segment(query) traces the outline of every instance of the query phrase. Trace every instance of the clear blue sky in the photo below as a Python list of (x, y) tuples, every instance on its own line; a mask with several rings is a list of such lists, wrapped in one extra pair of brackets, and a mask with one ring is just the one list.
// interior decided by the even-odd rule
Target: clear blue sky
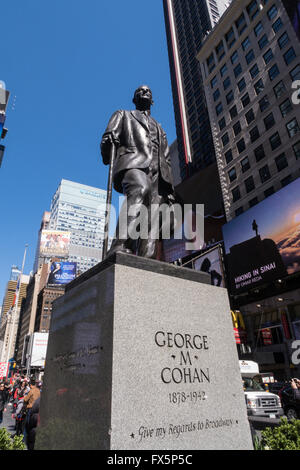
[(1, 5), (1, 37), (0, 80), (4, 81), (11, 94), (6, 123), (9, 131), (5, 141), (6, 151), (0, 173), (0, 214), (1, 220), (0, 241), (1, 251), (0, 274), (0, 300), (1, 304), (12, 263), (21, 266), (25, 243), (30, 244), (24, 273), (29, 273), (33, 265), (38, 231), (43, 211), (50, 209), (50, 200), (62, 178), (106, 189), (107, 169), (100, 161), (99, 141), (111, 114), (118, 108), (130, 109), (134, 107), (131, 101), (133, 92), (138, 85), (146, 83), (152, 88), (155, 104), (152, 111), (153, 115), (164, 127), (170, 143), (176, 138), (162, 0), (87, 0), (83, 2), (79, 0), (8, 0)]

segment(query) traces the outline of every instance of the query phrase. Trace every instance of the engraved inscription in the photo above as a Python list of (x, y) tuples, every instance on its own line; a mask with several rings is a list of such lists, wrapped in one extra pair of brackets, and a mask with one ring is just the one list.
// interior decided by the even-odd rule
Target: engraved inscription
[(209, 343), (207, 335), (194, 334), (194, 335), (188, 333), (157, 331), (154, 336), (155, 344), (160, 348), (166, 348), (172, 352), (171, 357), (175, 363), (173, 367), (163, 367), (161, 371), (161, 379), (164, 384), (194, 384), (210, 382), (209, 367), (203, 367), (198, 363), (200, 354), (209, 350)]

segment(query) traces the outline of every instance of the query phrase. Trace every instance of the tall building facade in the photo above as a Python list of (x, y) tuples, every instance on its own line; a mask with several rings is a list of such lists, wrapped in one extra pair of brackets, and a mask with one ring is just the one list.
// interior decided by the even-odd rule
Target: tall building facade
[(19, 320), (21, 308), (26, 299), (28, 283), (29, 283), (29, 276), (25, 275), (22, 275), (20, 285), (19, 297), (18, 302), (13, 309), (11, 307), (13, 306), (17, 287), (17, 281), (11, 280), (8, 282), (3, 303), (0, 330), (0, 362), (6, 362), (13, 356), (16, 342)]
[(4, 139), (6, 135), (7, 131), (7, 130), (4, 126), (6, 118), (6, 110), (9, 98), (10, 93), (9, 92), (6, 88), (4, 82), (0, 81), (0, 167), (1, 167), (5, 149), (5, 147), (2, 143), (2, 139)]
[(77, 263), (77, 271), (84, 272), (96, 264), (101, 261), (105, 222), (106, 198), (106, 191), (98, 188), (92, 187), (63, 179), (60, 184), (52, 199), (51, 206), (51, 212), (49, 224), (49, 229), (70, 232), (70, 241), (68, 261)]
[(21, 308), (17, 334), (15, 350), (15, 358), (20, 365), (27, 336), (33, 333), (35, 325), (38, 297), (39, 293), (45, 286), (47, 282), (49, 273), (49, 266), (45, 263), (38, 267), (37, 272), (33, 274), (30, 278), (27, 290), (27, 295), (25, 300), (22, 304), (22, 308)]
[(42, 232), (43, 230), (47, 230), (49, 227), (51, 213), (49, 211), (45, 211), (43, 214), (41, 223), (38, 235), (38, 239), (36, 252), (34, 266), (34, 272), (35, 274), (38, 270), (39, 266), (40, 266), (46, 261), (44, 256), (41, 255), (40, 250), (41, 238)]
[[(2, 307), (2, 317), (6, 316), (5, 315), (9, 310), (12, 306), (13, 304), (16, 292), (17, 284), (17, 280), (11, 279), (10, 279), (7, 284), (4, 296)], [(27, 292), (27, 288), (29, 281), (29, 276), (25, 275), (22, 275), (22, 278), (20, 286), (20, 291), (18, 303), (18, 308), (21, 308), (22, 303), (25, 298), (26, 298)]]
[(291, 11), (294, 1), (280, 0), (242, 0), (233, 2), (214, 29), (205, 40), (198, 55), (202, 68), (204, 84), (212, 128), (222, 189), (225, 212), (228, 221), (252, 207), (300, 176), (300, 101), (297, 97), (298, 91), (293, 87), (296, 81), (300, 79), (300, 56), (299, 27), (295, 30)]
[(176, 126), (181, 178), (183, 180), (215, 163), (215, 155), (201, 72), (199, 63), (196, 58), (206, 35), (217, 23), (229, 3), (222, 0), (163, 0), (169, 57)]
[(12, 281), (16, 281), (18, 280), (21, 273), (21, 270), (15, 265), (14, 264), (11, 268), (10, 280)]
[(228, 223), (223, 226), (224, 253), (227, 269), (227, 285), (232, 309), (242, 313), (247, 331), (247, 342), (252, 352), (252, 359), (258, 362), (261, 372), (273, 371), (276, 380), (286, 380), (300, 375), (299, 361), (294, 359), (295, 345), (300, 339), (300, 252), (299, 245), (300, 223), (300, 200), (299, 196), (300, 174), (300, 49), (299, 0), (234, 0), (212, 32), (206, 38), (197, 56), (201, 66), (222, 188), (225, 212)]
[(64, 295), (65, 290), (64, 286), (45, 286), (40, 292), (38, 297), (36, 315), (34, 332), (49, 332), (51, 320), (52, 308), (52, 303), (58, 298)]

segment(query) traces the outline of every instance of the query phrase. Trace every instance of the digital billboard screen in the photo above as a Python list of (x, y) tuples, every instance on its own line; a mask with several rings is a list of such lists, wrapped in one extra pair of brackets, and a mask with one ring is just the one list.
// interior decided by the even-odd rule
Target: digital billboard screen
[(300, 177), (298, 179), (223, 226), (223, 234), (226, 262), (230, 283), (229, 288), (232, 294), (242, 293), (265, 283), (272, 282), (300, 271)]
[(76, 278), (77, 263), (71, 262), (52, 262), (50, 267), (50, 271), (48, 279), (48, 284), (53, 285), (63, 285), (67, 284)]
[(300, 41), (300, 0), (283, 0), (283, 3), (296, 33)]
[(41, 234), (40, 251), (40, 256), (52, 256), (63, 257), (67, 256), (69, 252), (70, 238), (70, 232), (58, 231), (43, 230)]

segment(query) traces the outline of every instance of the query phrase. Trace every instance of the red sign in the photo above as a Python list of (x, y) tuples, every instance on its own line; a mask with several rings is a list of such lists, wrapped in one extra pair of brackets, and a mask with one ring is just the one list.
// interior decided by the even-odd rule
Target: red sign
[(234, 332), (236, 344), (245, 344), (247, 341), (247, 335), (246, 330), (245, 330), (242, 328), (234, 328)]
[(0, 365), (0, 380), (4, 379), (3, 378), (8, 376), (9, 364), (8, 362), (1, 362)]
[(272, 334), (270, 329), (268, 328), (261, 330), (261, 334), (263, 339), (264, 345), (272, 345), (273, 343), (272, 338)]

